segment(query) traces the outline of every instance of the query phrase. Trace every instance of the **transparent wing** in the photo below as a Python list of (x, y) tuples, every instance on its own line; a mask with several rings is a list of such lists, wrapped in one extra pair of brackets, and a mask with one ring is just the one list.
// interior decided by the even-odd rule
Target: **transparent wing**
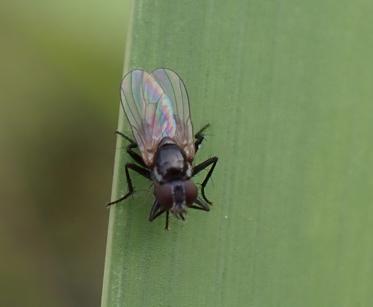
[(144, 161), (148, 165), (152, 165), (155, 153), (159, 143), (165, 136), (175, 141), (185, 152), (188, 159), (192, 160), (194, 155), (194, 141), (187, 93), (183, 83), (176, 73), (166, 69), (158, 69), (150, 74), (142, 70), (135, 70), (128, 73), (124, 78), (121, 85), (121, 100), (122, 106), (132, 128), (132, 131), (138, 145)]
[(175, 134), (171, 138), (182, 148), (183, 148), (189, 160), (193, 159), (195, 153), (194, 142), (194, 138), (190, 112), (189, 98), (184, 83), (176, 73), (168, 69), (158, 69), (152, 72), (152, 74), (157, 82), (169, 98), (171, 102), (173, 113), (176, 124)]

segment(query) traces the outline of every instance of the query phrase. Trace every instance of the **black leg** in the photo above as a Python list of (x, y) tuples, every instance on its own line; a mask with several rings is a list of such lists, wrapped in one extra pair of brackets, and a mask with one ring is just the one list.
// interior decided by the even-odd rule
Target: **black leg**
[(144, 167), (147, 167), (144, 162), (142, 158), (139, 154), (132, 150), (137, 147), (137, 145), (136, 143), (132, 143), (127, 146), (127, 153), (139, 164)]
[(212, 157), (194, 167), (192, 177), (198, 174), (198, 173), (211, 165), (212, 165), (202, 184), (201, 193), (204, 200), (209, 204), (211, 204), (211, 202), (206, 198), (204, 190), (206, 185), (212, 174), (218, 160), (218, 157)]
[(198, 198), (197, 198), (194, 203), (198, 205), (190, 205), (189, 208), (198, 209), (196, 210), (210, 211), (210, 209), (208, 205), (209, 204), (204, 203), (204, 201)]
[(169, 230), (169, 210), (167, 210), (166, 213), (166, 217), (165, 230)]
[(150, 218), (149, 216), (149, 221), (151, 222), (153, 221), (160, 216), (167, 210), (165, 209), (163, 209), (161, 210), (152, 217), (152, 219), (150, 219)]
[(114, 132), (119, 135), (128, 141), (129, 141), (130, 144), (128, 145), (127, 146), (126, 150), (129, 155), (139, 164), (144, 167), (147, 167), (144, 162), (141, 156), (136, 152), (133, 149), (137, 148), (138, 146), (136, 142), (126, 135), (118, 131)]
[(195, 152), (197, 152), (199, 148), (199, 147), (203, 141), (205, 137), (204, 133), (203, 132), (208, 128), (210, 124), (207, 124), (201, 128), (195, 135)]
[(128, 188), (128, 192), (125, 195), (118, 199), (107, 204), (106, 206), (108, 207), (112, 205), (120, 202), (128, 197), (132, 194), (134, 193), (134, 191), (131, 178), (130, 179), (129, 171), (130, 169), (150, 180), (150, 171), (135, 164), (131, 163), (127, 163), (125, 166), (125, 170)]
[(121, 136), (126, 139), (129, 143), (134, 144), (136, 144), (136, 142), (132, 139), (123, 133), (119, 131), (115, 131), (115, 134), (117, 134)]
[(155, 216), (158, 212), (160, 208), (160, 204), (158, 200), (156, 198), (151, 209), (149, 216), (149, 221), (153, 221), (155, 218)]
[(149, 216), (149, 221), (152, 222), (154, 220), (166, 211), (166, 209), (162, 209), (160, 204), (158, 200), (155, 200), (151, 209)]

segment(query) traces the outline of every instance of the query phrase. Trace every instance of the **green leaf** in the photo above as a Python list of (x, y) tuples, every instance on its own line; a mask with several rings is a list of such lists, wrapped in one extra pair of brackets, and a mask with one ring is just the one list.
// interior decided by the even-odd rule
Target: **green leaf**
[[(185, 224), (172, 218), (170, 231), (164, 231), (162, 217), (151, 224), (146, 220), (154, 197), (148, 183), (136, 176), (134, 183), (138, 192), (133, 198), (110, 209), (110, 218), (102, 306), (287, 306), (370, 306), (372, 299), (373, 273), (371, 236), (373, 229), (373, 144), (372, 140), (373, 118), (373, 68), (372, 3), (365, 1), (265, 1), (261, 0), (205, 1), (159, 1), (142, 0), (134, 2), (126, 71), (139, 66), (148, 70), (160, 67), (168, 67), (178, 72), (187, 84), (195, 130), (211, 122), (208, 138), (197, 157), (197, 162), (216, 154), (220, 159), (206, 193), (215, 203), (209, 213), (189, 211)], [(125, 152), (125, 142), (118, 140), (115, 163), (113, 200), (125, 193), (124, 165), (129, 159)], [(128, 124), (120, 113), (119, 129), (129, 132)]]

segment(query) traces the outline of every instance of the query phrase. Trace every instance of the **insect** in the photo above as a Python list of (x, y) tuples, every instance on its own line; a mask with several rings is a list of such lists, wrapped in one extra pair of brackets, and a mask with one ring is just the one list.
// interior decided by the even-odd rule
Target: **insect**
[[(130, 169), (153, 182), (155, 199), (149, 214), (149, 221), (152, 221), (166, 212), (166, 219), (165, 228), (168, 229), (170, 211), (176, 218), (184, 220), (187, 208), (209, 211), (210, 202), (205, 195), (205, 188), (219, 159), (215, 156), (193, 167), (194, 157), (204, 139), (204, 132), (209, 123), (193, 135), (188, 96), (184, 83), (176, 73), (168, 69), (157, 69), (150, 73), (137, 69), (126, 74), (121, 84), (121, 105), (128, 120), (135, 140), (118, 131), (116, 133), (128, 141), (127, 152), (136, 163), (126, 163), (125, 170), (128, 188), (128, 192), (117, 200), (110, 202), (108, 206), (119, 203), (135, 192), (130, 175)], [(205, 168), (209, 168), (206, 176), (201, 185), (201, 198), (198, 194), (198, 189), (191, 179)]]

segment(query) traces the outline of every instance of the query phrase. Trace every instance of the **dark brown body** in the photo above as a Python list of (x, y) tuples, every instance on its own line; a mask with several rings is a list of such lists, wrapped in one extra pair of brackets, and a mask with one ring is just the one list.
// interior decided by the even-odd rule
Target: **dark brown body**
[(191, 163), (187, 161), (186, 156), (182, 149), (169, 139), (165, 138), (160, 144), (155, 156), (155, 161), (152, 173), (152, 178), (154, 182), (154, 193), (156, 198), (159, 202), (161, 208), (169, 210), (176, 216), (182, 217), (182, 214), (186, 212), (186, 208), (194, 203), (198, 195), (198, 192), (196, 187), (190, 179), (192, 175), (192, 168)]
[[(210, 202), (205, 196), (204, 189), (213, 171), (218, 159), (217, 157), (210, 158), (194, 167), (186, 158), (186, 156), (182, 149), (170, 139), (164, 138), (159, 145), (155, 154), (154, 165), (150, 168), (146, 165), (140, 155), (133, 150), (137, 145), (132, 139), (121, 133), (116, 132), (131, 143), (127, 147), (127, 153), (138, 163), (127, 163), (125, 168), (128, 187), (128, 193), (116, 200), (108, 203), (108, 206), (118, 203), (134, 193), (132, 181), (128, 170), (132, 170), (148, 179), (153, 181), (155, 200), (149, 214), (149, 221), (152, 221), (161, 215), (166, 211), (166, 224), (165, 228), (168, 230), (169, 212), (173, 213), (175, 217), (183, 219), (187, 208), (191, 208), (199, 210), (208, 211)], [(191, 178), (203, 170), (211, 166), (206, 176), (201, 185), (201, 194), (202, 198), (198, 197), (198, 191)], [(202, 133), (209, 125), (205, 125), (195, 136), (195, 151), (197, 152), (200, 145), (204, 138)]]

